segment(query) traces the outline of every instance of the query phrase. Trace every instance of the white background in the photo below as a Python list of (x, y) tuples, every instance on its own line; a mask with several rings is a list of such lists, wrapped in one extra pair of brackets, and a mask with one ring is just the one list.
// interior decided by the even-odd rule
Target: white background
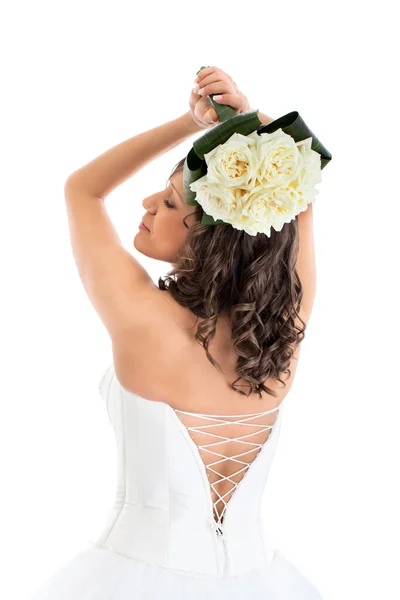
[[(114, 498), (117, 448), (96, 384), (112, 359), (109, 336), (83, 290), (71, 252), (63, 191), (67, 176), (115, 144), (185, 113), (196, 72), (202, 65), (216, 65), (231, 75), (255, 107), (275, 119), (295, 109), (332, 154), (313, 210), (317, 264), (317, 294), (295, 382), (286, 403), (280, 442), (269, 479), (264, 509), (271, 534), (282, 552), (315, 582), (325, 600), (399, 599), (399, 442), (398, 340), (399, 210), (399, 98), (393, 89), (398, 79), (398, 33), (391, 3), (253, 2), (149, 3), (71, 2), (10, 2), (1, 17), (2, 92), (1, 97), (1, 318), (2, 385), (0, 431), (2, 484), (0, 522), (1, 597), (11, 600), (27, 597), (41, 582), (100, 532)], [(148, 270), (155, 282), (171, 266), (142, 256), (133, 247), (145, 197), (163, 188), (174, 164), (190, 150), (192, 138), (153, 162), (110, 195), (106, 205), (123, 242)]]

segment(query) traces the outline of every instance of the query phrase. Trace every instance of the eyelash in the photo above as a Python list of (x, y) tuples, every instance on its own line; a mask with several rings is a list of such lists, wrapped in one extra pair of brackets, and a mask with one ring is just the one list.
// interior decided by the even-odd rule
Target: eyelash
[(174, 206), (170, 204), (169, 200), (165, 199), (164, 198), (164, 203), (167, 207), (171, 209), (175, 207)]

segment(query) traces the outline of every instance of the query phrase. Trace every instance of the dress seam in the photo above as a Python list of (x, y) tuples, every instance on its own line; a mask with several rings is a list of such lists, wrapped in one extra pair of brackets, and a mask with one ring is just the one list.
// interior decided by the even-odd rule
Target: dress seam
[[(100, 543), (106, 543), (110, 536), (120, 516), (122, 511), (126, 504), (127, 490), (127, 483), (126, 476), (127, 478), (126, 459), (126, 440), (124, 407), (124, 403), (120, 401), (120, 410), (122, 426), (122, 449), (121, 449), (123, 464), (124, 492), (123, 502), (121, 502), (121, 506), (114, 519), (110, 525), (109, 530), (103, 541)], [(114, 505), (117, 501), (116, 497)]]

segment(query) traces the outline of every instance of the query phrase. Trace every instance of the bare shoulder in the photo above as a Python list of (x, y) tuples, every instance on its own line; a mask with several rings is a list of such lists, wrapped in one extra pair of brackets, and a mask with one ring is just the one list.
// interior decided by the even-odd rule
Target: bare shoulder
[(180, 306), (171, 296), (168, 292), (156, 288), (147, 294), (146, 301), (142, 306), (141, 320), (135, 319), (134, 329), (126, 328), (112, 338), (113, 360), (117, 377), (120, 382), (126, 389), (133, 390), (151, 399), (162, 399), (161, 392), (170, 388), (179, 370), (182, 356), (191, 343), (190, 332), (196, 320), (195, 318), (190, 319), (185, 308)]

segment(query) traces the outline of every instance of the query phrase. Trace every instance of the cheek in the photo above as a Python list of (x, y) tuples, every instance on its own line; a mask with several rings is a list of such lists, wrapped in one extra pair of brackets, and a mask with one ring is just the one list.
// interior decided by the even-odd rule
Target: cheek
[(185, 226), (183, 222), (184, 215), (171, 210), (171, 214), (164, 214), (156, 223), (156, 238), (164, 247), (175, 248), (180, 246), (186, 239), (188, 230)]
[(160, 229), (162, 229), (165, 235), (171, 234), (173, 233), (178, 234), (187, 230), (183, 222), (184, 214), (179, 212), (175, 209), (166, 209), (170, 211), (162, 215), (160, 222)]

